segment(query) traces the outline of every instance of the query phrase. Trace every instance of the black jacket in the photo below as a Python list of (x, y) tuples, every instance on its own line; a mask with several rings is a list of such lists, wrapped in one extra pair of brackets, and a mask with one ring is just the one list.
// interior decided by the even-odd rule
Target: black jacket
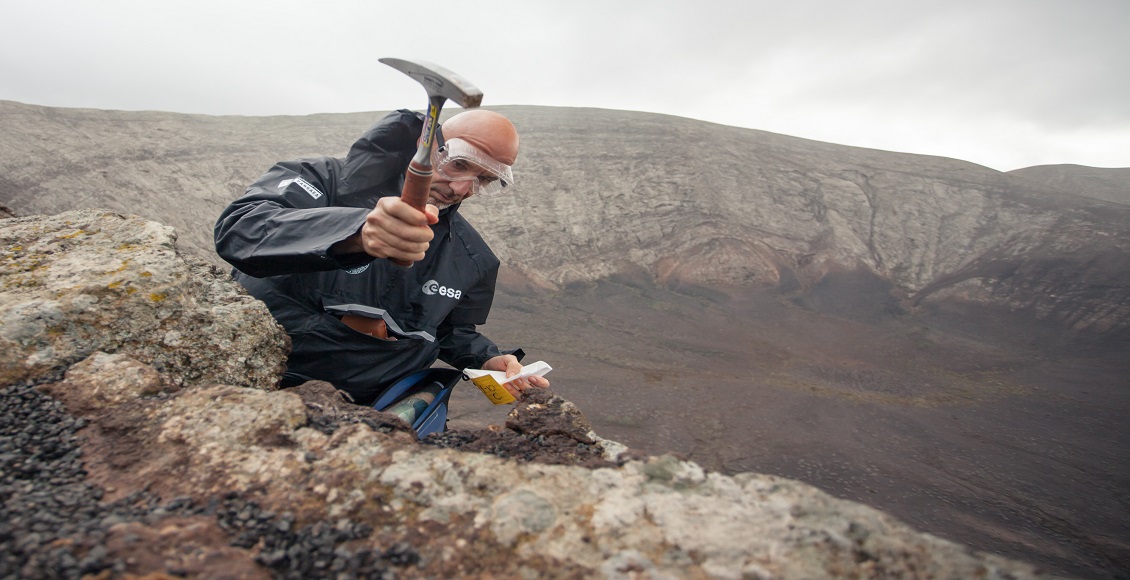
[[(289, 334), (293, 342), (283, 386), (292, 386), (310, 379), (325, 380), (350, 393), (358, 403), (369, 403), (402, 376), (431, 365), (438, 358), (458, 369), (479, 367), (488, 359), (503, 353), (475, 328), (487, 320), (493, 297), (499, 260), (454, 205), (442, 211), (425, 258), (408, 269), (364, 254), (329, 256), (330, 246), (358, 232), (379, 197), (400, 195), (406, 168), (415, 152), (423, 121), (421, 116), (405, 110), (393, 112), (368, 130), (353, 146), (345, 159), (325, 157), (278, 163), (221, 213), (214, 230), (217, 253), (235, 267), (234, 277), (253, 295), (263, 301)], [(345, 313), (384, 318), (396, 340), (382, 340), (352, 330), (338, 319)]]

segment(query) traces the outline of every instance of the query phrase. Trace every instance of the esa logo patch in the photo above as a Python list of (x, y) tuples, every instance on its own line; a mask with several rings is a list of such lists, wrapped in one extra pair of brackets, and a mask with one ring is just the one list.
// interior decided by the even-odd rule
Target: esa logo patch
[(430, 296), (436, 294), (450, 298), (457, 299), (461, 298), (462, 292), (463, 291), (440, 285), (436, 280), (430, 280), (425, 282), (422, 288), (423, 293)]

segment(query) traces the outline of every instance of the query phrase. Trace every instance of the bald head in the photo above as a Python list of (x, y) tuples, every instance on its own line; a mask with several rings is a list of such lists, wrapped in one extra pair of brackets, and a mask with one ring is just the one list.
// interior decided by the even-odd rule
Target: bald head
[(460, 138), (476, 146), (498, 161), (512, 166), (518, 155), (519, 137), (513, 124), (504, 116), (496, 112), (480, 109), (470, 109), (453, 116), (442, 124), (443, 135), (445, 139)]

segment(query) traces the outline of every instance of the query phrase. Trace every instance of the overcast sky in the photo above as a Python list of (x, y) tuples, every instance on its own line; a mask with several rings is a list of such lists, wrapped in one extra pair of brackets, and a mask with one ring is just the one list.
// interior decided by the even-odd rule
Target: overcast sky
[(417, 58), (437, 63), (466, 77), (485, 92), (484, 105), (532, 105), (609, 108), (664, 113), (836, 143), (958, 158), (1004, 171), (1039, 164), (1072, 163), (1101, 167), (1130, 167), (1130, 0), (816, 0), (568, 1), (195, 0), (0, 0), (0, 99), (48, 106), (239, 115), (292, 115), (425, 108), (425, 91), (408, 77), (376, 61), (381, 57)]

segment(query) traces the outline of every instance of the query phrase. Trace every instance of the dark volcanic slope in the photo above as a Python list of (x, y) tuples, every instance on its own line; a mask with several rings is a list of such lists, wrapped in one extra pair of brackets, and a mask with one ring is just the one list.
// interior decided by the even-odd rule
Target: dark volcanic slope
[[(514, 195), (472, 200), (465, 209), (504, 261), (502, 288), (487, 333), (553, 365), (554, 388), (581, 408), (600, 434), (653, 454), (676, 450), (714, 470), (775, 472), (817, 484), (834, 494), (876, 505), (932, 533), (1081, 576), (1130, 576), (1130, 510), (1123, 491), (1130, 487), (1130, 365), (1125, 358), (1130, 314), (1130, 212), (1125, 204), (1126, 169), (1036, 168), (1005, 174), (962, 161), (844, 147), (659, 115), (602, 110), (504, 107), (524, 136)], [(0, 102), (0, 202), (25, 215), (99, 206), (142, 215), (178, 227), (181, 244), (210, 259), (211, 224), (223, 205), (276, 160), (323, 153), (340, 154), (379, 114), (254, 118), (54, 109)], [(494, 408), (469, 387), (457, 396), (455, 424), (499, 423), (509, 407)]]
[[(878, 506), (926, 531), (983, 549), (1038, 563), (1068, 574), (1104, 578), (1128, 574), (1130, 525), (1124, 491), (1130, 483), (1130, 429), (1124, 420), (1130, 410), (1130, 365), (1123, 348), (1078, 344), (1065, 348), (1056, 329), (995, 310), (917, 316), (891, 315), (873, 281), (841, 279), (826, 291), (838, 298), (818, 312), (797, 303), (816, 300), (756, 290), (722, 303), (622, 281), (604, 281), (549, 296), (502, 296), (488, 330), (554, 365), (554, 388), (585, 411), (598, 433), (653, 454), (673, 449), (709, 468), (730, 473), (752, 471), (779, 474), (813, 483), (836, 495)], [(493, 407), (472, 388), (455, 398), (458, 421), (500, 422), (507, 409)]]

